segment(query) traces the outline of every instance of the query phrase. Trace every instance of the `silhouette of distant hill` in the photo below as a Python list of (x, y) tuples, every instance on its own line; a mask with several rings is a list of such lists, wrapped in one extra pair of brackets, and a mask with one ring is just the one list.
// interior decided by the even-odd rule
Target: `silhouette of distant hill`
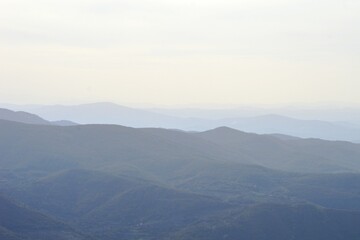
[(22, 111), (14, 111), (6, 109), (0, 108), (0, 119), (5, 120), (23, 123), (30, 124), (50, 125), (69, 126), (76, 125), (76, 123), (69, 121), (65, 120), (55, 121), (54, 122), (48, 121), (34, 114)]
[(46, 125), (50, 123), (46, 120), (34, 114), (29, 113), (21, 111), (19, 111), (17, 112), (6, 109), (1, 109), (0, 107), (0, 119), (11, 121), (19, 122), (23, 123), (34, 124), (44, 124)]

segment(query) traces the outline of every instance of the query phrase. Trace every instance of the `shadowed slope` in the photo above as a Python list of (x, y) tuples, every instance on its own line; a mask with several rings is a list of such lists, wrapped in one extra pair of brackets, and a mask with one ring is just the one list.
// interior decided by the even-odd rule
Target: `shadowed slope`
[(158, 237), (179, 229), (203, 217), (224, 209), (229, 206), (214, 198), (160, 186), (141, 181), (111, 175), (99, 172), (80, 170), (70, 170), (44, 178), (9, 192), (13, 197), (42, 212), (59, 218), (76, 226), (85, 232), (93, 234), (101, 239), (137, 239), (143, 236)]
[(317, 240), (321, 239), (332, 240), (339, 240), (358, 239), (360, 235), (360, 229), (357, 227), (360, 222), (360, 213), (335, 210), (330, 210), (319, 208), (309, 205), (294, 205), (296, 206), (273, 204), (263, 204), (245, 208), (242, 210), (230, 212), (193, 225), (179, 232), (170, 239), (177, 240), (220, 240), (225, 239), (229, 240), (240, 239), (246, 239), (267, 240), (271, 239), (282, 240)]
[(34, 239), (41, 240), (46, 240), (50, 239), (57, 240), (66, 240), (70, 239), (77, 240), (84, 240), (89, 238), (76, 232), (71, 228), (63, 223), (56, 221), (53, 219), (30, 209), (20, 206), (9, 200), (1, 196), (0, 197), (0, 239), (9, 240), (30, 240)]

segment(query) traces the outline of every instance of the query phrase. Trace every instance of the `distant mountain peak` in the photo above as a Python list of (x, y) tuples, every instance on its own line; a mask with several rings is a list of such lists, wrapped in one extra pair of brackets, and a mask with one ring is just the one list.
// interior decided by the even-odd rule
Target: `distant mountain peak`
[(18, 122), (32, 124), (44, 124), (48, 125), (50, 123), (49, 122), (42, 118), (34, 114), (29, 113), (22, 111), (13, 111), (8, 109), (0, 108), (0, 119), (5, 120)]
[(0, 108), (0, 120), (10, 121), (15, 122), (28, 124), (45, 125), (66, 126), (70, 126), (77, 125), (77, 123), (70, 121), (66, 120), (52, 121), (48, 121), (42, 118), (35, 114), (26, 112), (24, 111), (15, 111), (3, 108)]
[(229, 134), (233, 133), (238, 134), (245, 134), (247, 133), (230, 127), (224, 126), (220, 126), (222, 127), (218, 127), (207, 131), (204, 131), (210, 133), (210, 132), (214, 133), (223, 134)]

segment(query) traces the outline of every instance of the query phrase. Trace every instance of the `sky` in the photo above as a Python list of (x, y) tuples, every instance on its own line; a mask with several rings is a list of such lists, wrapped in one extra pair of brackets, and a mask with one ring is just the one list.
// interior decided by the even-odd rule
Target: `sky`
[(31, 0), (0, 0), (0, 102), (15, 103), (65, 104), (104, 101), (127, 103), (176, 105), (181, 104), (284, 104), (298, 103), (311, 104), (327, 102), (360, 104), (360, 1), (356, 0), (165, 0)]

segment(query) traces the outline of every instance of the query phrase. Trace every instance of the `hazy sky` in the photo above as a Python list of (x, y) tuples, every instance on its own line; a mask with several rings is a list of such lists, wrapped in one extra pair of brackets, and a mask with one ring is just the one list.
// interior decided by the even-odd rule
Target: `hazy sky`
[(66, 103), (104, 101), (111, 101), (119, 103), (196, 104), (218, 103), (223, 104), (275, 104), (325, 102), (345, 102), (360, 103), (360, 0), (190, 0), (60, 0), (0, 0), (0, 102), (25, 103)]

